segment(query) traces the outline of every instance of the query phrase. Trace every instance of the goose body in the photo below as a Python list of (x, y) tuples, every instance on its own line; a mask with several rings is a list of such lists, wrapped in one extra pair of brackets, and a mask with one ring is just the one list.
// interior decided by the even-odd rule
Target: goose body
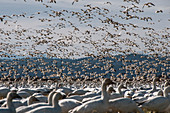
[(109, 109), (110, 109), (115, 112), (127, 113), (131, 112), (135, 112), (144, 113), (136, 104), (135, 101), (132, 100), (128, 98), (116, 98), (118, 99), (113, 99), (109, 100)]
[(59, 104), (62, 110), (62, 113), (68, 113), (68, 111), (76, 107), (81, 105), (82, 103), (81, 102), (74, 99), (61, 99), (63, 100), (59, 100)]

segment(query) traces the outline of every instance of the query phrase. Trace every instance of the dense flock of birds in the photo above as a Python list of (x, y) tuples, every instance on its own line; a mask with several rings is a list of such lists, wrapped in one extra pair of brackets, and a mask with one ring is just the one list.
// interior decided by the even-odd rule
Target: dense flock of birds
[[(71, 7), (67, 8), (56, 9), (55, 5), (62, 1), (52, 0), (36, 0), (31, 2), (33, 2), (43, 6), (45, 10), (40, 10), (32, 14), (27, 13), (7, 15), (7, 14), (0, 15), (0, 104), (0, 113), (87, 113), (128, 113), (137, 112), (141, 113), (156, 112), (170, 113), (170, 60), (169, 55), (170, 53), (169, 26), (163, 23), (169, 23), (170, 18), (162, 19), (161, 16), (166, 16), (167, 12), (159, 8), (151, 9), (158, 6), (154, 3), (146, 1), (145, 3), (139, 0), (124, 0), (120, 6), (118, 12), (112, 9), (115, 3), (111, 0), (104, 0), (100, 2), (81, 0), (69, 1)], [(144, 11), (153, 12), (148, 16)], [(23, 0), (25, 4), (31, 1)]]
[[(165, 113), (170, 113), (170, 86), (169, 79), (161, 78), (152, 78), (148, 79), (140, 78), (139, 77), (137, 81), (135, 78), (131, 79), (106, 78), (79, 80), (74, 80), (66, 77), (67, 82), (61, 80), (53, 79), (42, 79), (36, 80), (32, 78), (28, 77), (28, 79), (23, 78), (18, 80), (16, 79), (12, 82), (14, 83), (9, 85), (5, 82), (1, 82), (0, 95), (1, 100), (0, 101), (0, 109), (1, 113), (49, 113), (47, 112), (56, 113), (135, 113), (142, 113), (151, 111)], [(149, 81), (154, 80), (151, 82)]]
[(62, 79), (66, 77), (70, 77), (76, 79), (84, 79), (86, 75), (89, 79), (93, 79), (101, 77), (107, 78), (111, 77), (126, 78), (131, 78), (140, 76), (141, 77), (146, 78), (150, 78), (154, 76), (157, 77), (170, 78), (170, 58), (168, 57), (162, 56), (164, 57), (157, 56), (133, 54), (128, 54), (130, 55), (117, 55), (113, 57), (94, 57), (96, 58), (91, 57), (78, 59), (60, 59), (52, 58), (54, 59), (44, 58), (30, 58), (12, 59), (14, 60), (8, 59), (0, 59), (0, 78), (5, 81), (11, 78), (15, 78), (19, 79), (22, 77), (28, 77), (26, 76), (41, 78), (41, 77), (46, 78), (48, 77)]

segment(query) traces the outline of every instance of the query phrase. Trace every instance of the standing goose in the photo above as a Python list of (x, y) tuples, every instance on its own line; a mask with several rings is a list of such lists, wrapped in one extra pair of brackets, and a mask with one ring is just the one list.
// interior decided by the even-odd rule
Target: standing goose
[(109, 96), (106, 90), (107, 87), (106, 86), (110, 84), (114, 84), (113, 83), (110, 79), (105, 79), (102, 84), (102, 94), (100, 99), (93, 100), (88, 102), (84, 103), (81, 105), (75, 108), (71, 111), (69, 112), (74, 113), (93, 113), (91, 112), (105, 113), (107, 111), (108, 107)]
[(52, 106), (41, 106), (31, 110), (32, 111), (25, 112), (28, 113), (62, 113), (61, 110), (61, 108), (58, 103), (59, 99), (62, 99), (63, 97), (64, 96), (60, 93), (56, 93), (53, 95), (52, 102)]
[(164, 91), (164, 97), (160, 96), (155, 97), (151, 98), (150, 99), (145, 101), (141, 103), (140, 103), (142, 108), (145, 109), (152, 111), (161, 112), (168, 112), (169, 113), (170, 109), (170, 96), (168, 94), (170, 91), (170, 86), (168, 87), (166, 87)]
[(16, 113), (16, 111), (13, 103), (12, 102), (13, 99), (18, 98), (22, 98), (17, 94), (15, 93), (17, 92), (9, 92), (7, 96), (7, 108), (0, 107), (0, 113)]
[(52, 99), (53, 95), (57, 92), (53, 91), (48, 95), (48, 103), (42, 103), (44, 102), (32, 104), (28, 106), (23, 106), (19, 107), (16, 109), (17, 113), (24, 113), (33, 109), (40, 106), (52, 106)]

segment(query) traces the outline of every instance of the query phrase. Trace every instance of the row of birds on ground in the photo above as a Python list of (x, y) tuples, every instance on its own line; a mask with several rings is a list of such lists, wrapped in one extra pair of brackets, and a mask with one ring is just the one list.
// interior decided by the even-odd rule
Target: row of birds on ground
[[(0, 101), (0, 112), (3, 113), (49, 113), (47, 112), (56, 113), (130, 113), (128, 112), (135, 113), (148, 113), (149, 111), (153, 112), (170, 113), (170, 86), (169, 79), (159, 78), (149, 78), (145, 79), (143, 78), (139, 78), (138, 81), (135, 79), (129, 80), (131, 79), (121, 79), (115, 78), (107, 79), (109, 78), (102, 79), (104, 78), (94, 79), (90, 80), (86, 79), (82, 81), (78, 80), (69, 79), (68, 81), (52, 80), (48, 79), (44, 82), (42, 79), (35, 81), (29, 77), (27, 80), (24, 78), (16, 80), (16, 78), (11, 85), (7, 85), (6, 82), (1, 82), (0, 91), (0, 97), (2, 98)], [(146, 80), (152, 80), (153, 79), (152, 83)]]
[(27, 77), (29, 76), (33, 77), (42, 78), (40, 77), (46, 78), (46, 77), (62, 79), (66, 77), (77, 78), (82, 79), (86, 76), (91, 79), (96, 78), (102, 77), (107, 78), (113, 77), (124, 78), (131, 78), (139, 76), (145, 78), (150, 78), (154, 76), (157, 77), (169, 78), (170, 76), (170, 61), (169, 57), (163, 56), (156, 56), (158, 55), (153, 56), (145, 55), (134, 54), (130, 54), (128, 55), (117, 55), (113, 57), (94, 57), (96, 58), (91, 57), (73, 60), (73, 59), (54, 59), (42, 58), (32, 58), (10, 59), (0, 59), (0, 76), (1, 80), (8, 80), (16, 78), (19, 79), (23, 77)]
[[(0, 44), (1, 48), (1, 56), (4, 57), (29, 56), (35, 57), (44, 55), (45, 54), (50, 57), (56, 57), (81, 58), (79, 57), (102, 55), (100, 56), (111, 55), (121, 53), (125, 54), (128, 53), (137, 53), (140, 51), (145, 54), (156, 53), (162, 55), (169, 55), (169, 30), (168, 26), (165, 26), (164, 29), (159, 29), (154, 27), (155, 24), (159, 23), (159, 19), (157, 23), (152, 17), (145, 17), (144, 15), (145, 8), (155, 7), (154, 3), (148, 2), (141, 6), (139, 1), (123, 1), (128, 2), (128, 6), (122, 5), (119, 13), (113, 11), (109, 8), (114, 3), (107, 2), (100, 6), (96, 6), (92, 4), (85, 4), (81, 9), (71, 10), (66, 9), (58, 10), (54, 10), (56, 9), (48, 4), (50, 3), (42, 3), (47, 9), (45, 12), (39, 11), (31, 15), (26, 12), (22, 14), (2, 15), (0, 18), (2, 22), (0, 24), (4, 24), (4, 27), (0, 28), (1, 36), (1, 40)], [(45, 23), (41, 25), (47, 27), (33, 28), (27, 28), (23, 25), (18, 23), (22, 20), (26, 21), (31, 20), (37, 20), (41, 22), (38, 24)], [(136, 23), (135, 21), (139, 22), (144, 21), (142, 25)], [(158, 13), (163, 13), (162, 9), (155, 12)], [(16, 29), (12, 28), (16, 25)], [(55, 3), (53, 0), (50, 2)], [(45, 14), (45, 17), (41, 16)]]

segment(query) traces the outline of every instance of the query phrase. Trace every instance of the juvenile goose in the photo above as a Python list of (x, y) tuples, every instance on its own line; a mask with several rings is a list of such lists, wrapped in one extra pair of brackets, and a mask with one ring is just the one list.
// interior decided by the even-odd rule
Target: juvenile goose
[(27, 106), (23, 106), (19, 107), (16, 109), (17, 113), (24, 113), (33, 109), (40, 106), (52, 106), (52, 98), (55, 93), (55, 91), (54, 91), (50, 92), (50, 94), (48, 96), (48, 103), (42, 103), (44, 102), (38, 103), (37, 103)]
[(82, 105), (79, 106), (68, 112), (73, 113), (91, 113), (93, 112), (104, 113), (106, 112), (108, 108), (108, 104), (109, 96), (106, 90), (107, 87), (106, 86), (110, 84), (114, 84), (113, 83), (110, 79), (105, 79), (102, 84), (102, 95), (100, 99), (93, 100), (82, 104)]
[(52, 102), (52, 106), (41, 106), (31, 110), (32, 111), (25, 112), (28, 113), (62, 113), (61, 110), (61, 108), (58, 103), (59, 99), (62, 99), (63, 97), (64, 96), (60, 93), (57, 93), (53, 95)]
[(13, 99), (18, 98), (22, 98), (17, 94), (15, 93), (17, 92), (9, 92), (7, 96), (7, 107), (6, 108), (0, 107), (0, 113), (16, 113), (16, 111), (13, 103), (12, 102)]

